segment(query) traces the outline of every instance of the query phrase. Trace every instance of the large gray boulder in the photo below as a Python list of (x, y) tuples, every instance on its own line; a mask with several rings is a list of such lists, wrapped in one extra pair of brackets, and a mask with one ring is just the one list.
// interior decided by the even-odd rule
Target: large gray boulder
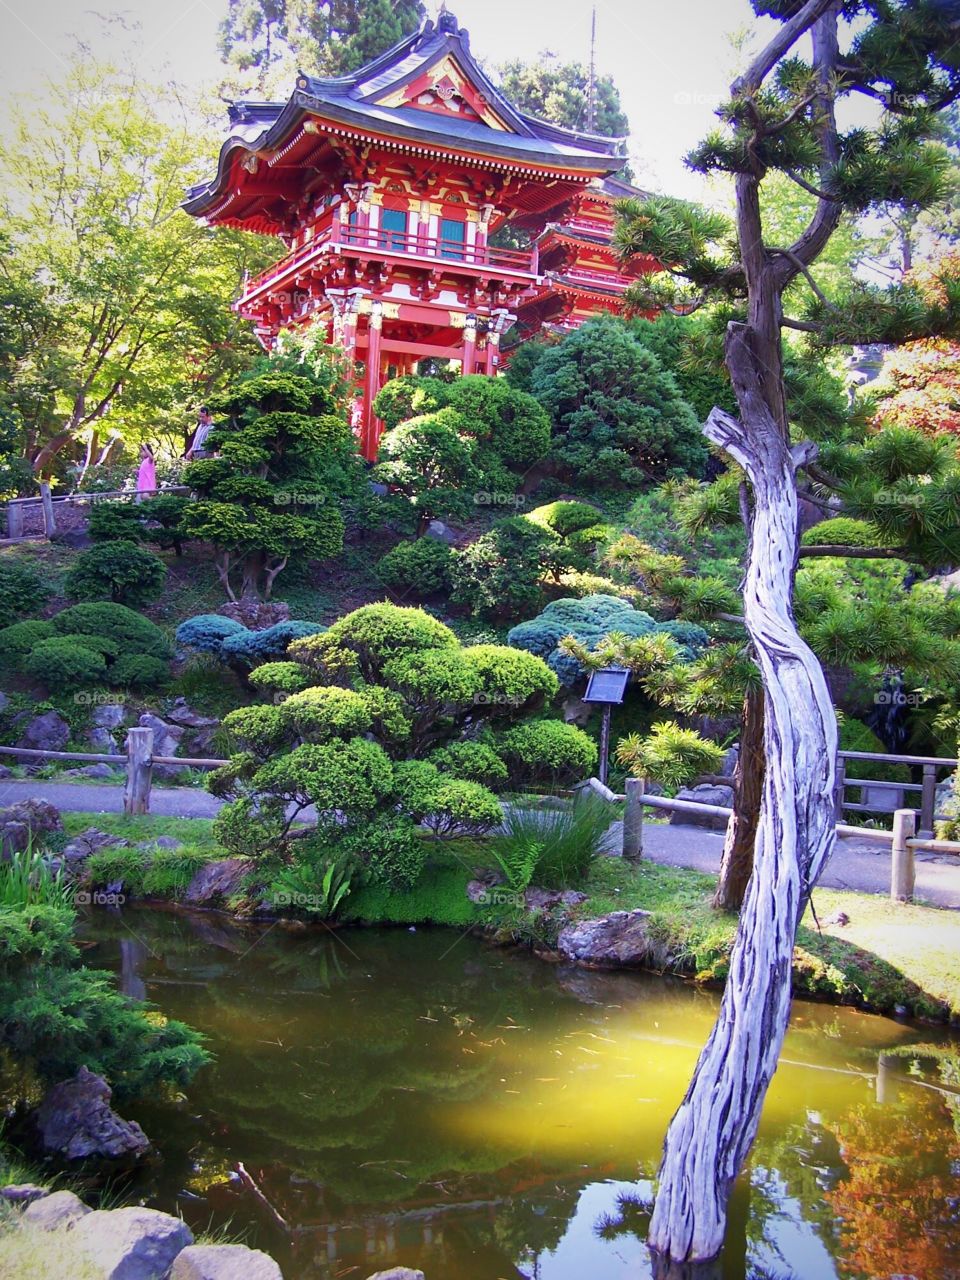
[(42, 843), (43, 835), (64, 830), (59, 811), (53, 805), (41, 800), (29, 799), (0, 810), (0, 859), (9, 859), (13, 853), (27, 849), (31, 842)]
[(277, 1263), (264, 1252), (239, 1245), (224, 1245), (206, 1246), (190, 1245), (177, 1256), (168, 1280), (283, 1280), (282, 1273)]
[(91, 720), (94, 726), (109, 730), (119, 729), (123, 725), (126, 715), (126, 707), (120, 702), (110, 702), (96, 706), (91, 715)]
[(185, 728), (200, 729), (217, 726), (220, 722), (215, 718), (203, 716), (188, 704), (184, 698), (180, 697), (174, 703), (167, 715), (168, 720), (174, 724)]
[(192, 1232), (181, 1219), (158, 1211), (139, 1207), (131, 1207), (107, 1211), (99, 1210), (91, 1212), (73, 1226), (71, 1240), (80, 1255), (102, 1273), (103, 1280), (162, 1280), (180, 1253), (194, 1242)]
[(558, 950), (566, 960), (584, 967), (609, 969), (640, 967), (650, 963), (657, 953), (657, 946), (650, 938), (648, 929), (649, 913), (640, 909), (629, 911), (618, 911), (603, 917), (573, 923), (561, 930), (558, 939)]
[(109, 730), (103, 727), (94, 727), (85, 734), (85, 741), (92, 751), (99, 754), (120, 754), (118, 750), (118, 744)]
[(54, 711), (49, 711), (27, 721), (17, 746), (26, 749), (60, 751), (64, 749), (70, 737), (70, 729), (68, 723)]
[(65, 846), (62, 856), (69, 868), (74, 871), (78, 870), (90, 855), (108, 847), (129, 847), (129, 841), (92, 827), (78, 835)]
[(90, 1215), (91, 1211), (73, 1192), (62, 1190), (34, 1200), (23, 1212), (21, 1221), (32, 1228), (45, 1231), (51, 1231), (71, 1227), (83, 1217)]
[(138, 1124), (121, 1119), (109, 1106), (113, 1091), (103, 1078), (82, 1065), (74, 1078), (55, 1085), (48, 1090), (37, 1110), (36, 1120), (43, 1149), (69, 1160), (98, 1159), (136, 1159), (150, 1150), (150, 1142)]
[(184, 898), (184, 902), (196, 905), (208, 905), (218, 902), (239, 892), (242, 879), (250, 869), (249, 860), (241, 858), (231, 858), (211, 862), (199, 869), (188, 886)]
[[(734, 795), (732, 786), (704, 784), (688, 789), (680, 789), (675, 799), (730, 809), (733, 805)], [(685, 825), (720, 831), (725, 831), (729, 817), (722, 815), (705, 815), (681, 811), (671, 811), (669, 822), (673, 825)]]

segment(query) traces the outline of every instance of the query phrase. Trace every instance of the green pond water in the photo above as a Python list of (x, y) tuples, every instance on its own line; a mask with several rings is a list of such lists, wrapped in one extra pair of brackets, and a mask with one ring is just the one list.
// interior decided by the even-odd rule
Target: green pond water
[[(93, 915), (81, 926), (89, 963), (116, 971), (123, 988), (203, 1031), (216, 1058), (181, 1098), (125, 1107), (156, 1141), (163, 1159), (126, 1190), (156, 1207), (181, 1213), (196, 1230), (224, 1227), (275, 1254), (288, 1280), (360, 1280), (390, 1265), (419, 1266), (430, 1280), (642, 1280), (652, 1274), (644, 1238), (663, 1134), (715, 1016), (718, 995), (645, 975), (603, 975), (558, 968), (447, 930), (355, 930), (288, 935), (278, 927), (243, 931), (215, 918), (131, 910)], [(831, 1007), (798, 1002), (750, 1164), (735, 1191), (719, 1277), (729, 1280), (915, 1277), (919, 1280), (960, 1278), (960, 1103), (957, 1046), (945, 1033)], [(284, 1231), (235, 1175), (240, 1161), (290, 1230)]]

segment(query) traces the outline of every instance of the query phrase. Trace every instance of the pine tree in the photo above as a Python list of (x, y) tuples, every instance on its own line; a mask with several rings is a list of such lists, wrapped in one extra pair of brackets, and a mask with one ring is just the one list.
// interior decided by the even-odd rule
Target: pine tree
[[(798, 470), (816, 477), (816, 442), (794, 438), (787, 406), (782, 331), (795, 328), (823, 348), (858, 341), (902, 341), (956, 328), (960, 319), (960, 278), (945, 279), (943, 301), (930, 305), (916, 287), (856, 285), (839, 305), (821, 291), (810, 270), (847, 214), (861, 214), (881, 206), (926, 207), (941, 198), (945, 168), (942, 147), (931, 148), (936, 113), (960, 97), (960, 70), (956, 58), (960, 8), (955, 0), (752, 0), (755, 12), (778, 20), (777, 32), (732, 85), (731, 98), (720, 110), (721, 125), (687, 159), (700, 173), (730, 173), (736, 187), (735, 223), (681, 201), (666, 199), (624, 203), (618, 237), (624, 257), (649, 252), (669, 268), (641, 293), (643, 304), (695, 307), (720, 298), (734, 310), (725, 334), (725, 356), (740, 416), (713, 409), (704, 433), (744, 474), (740, 500), (749, 524), (750, 544), (743, 588), (744, 618), (764, 681), (766, 766), (753, 873), (741, 915), (720, 1015), (666, 1139), (649, 1241), (664, 1275), (671, 1267), (713, 1259), (721, 1250), (729, 1192), (755, 1138), (763, 1101), (776, 1066), (790, 1011), (790, 964), (796, 932), (812, 888), (833, 849), (837, 723), (820, 663), (797, 631), (792, 599), (798, 552)], [(813, 216), (790, 245), (772, 240), (761, 213), (761, 186), (770, 173), (780, 173), (817, 198)], [(853, 97), (877, 102), (874, 127), (842, 128), (837, 109)], [(809, 286), (802, 314), (785, 312), (784, 294), (800, 281)]]

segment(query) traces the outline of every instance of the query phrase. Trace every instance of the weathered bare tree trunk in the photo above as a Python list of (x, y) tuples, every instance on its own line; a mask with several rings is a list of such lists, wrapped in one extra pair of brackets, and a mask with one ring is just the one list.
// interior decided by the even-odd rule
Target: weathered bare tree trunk
[(738, 910), (742, 905), (753, 868), (755, 841), (762, 797), (765, 767), (764, 750), (764, 705), (762, 689), (749, 689), (745, 695), (741, 720), (738, 761), (734, 778), (734, 808), (727, 827), (718, 884), (713, 903), (716, 908), (724, 910)]
[(766, 769), (752, 876), (743, 907), (718, 1020), (699, 1059), (694, 1078), (668, 1132), (650, 1235), (651, 1248), (670, 1266), (716, 1257), (722, 1248), (727, 1202), (733, 1182), (754, 1140), (767, 1087), (775, 1071), (789, 1016), (791, 960), (796, 932), (810, 889), (834, 846), (833, 789), (837, 737), (835, 715), (820, 664), (796, 630), (791, 602), (797, 546), (797, 502), (795, 471), (798, 461), (760, 394), (748, 326), (730, 326), (727, 361), (754, 381), (748, 426), (715, 409), (707, 420), (706, 434), (744, 468), (755, 494), (754, 521), (744, 589), (745, 619), (764, 682)]

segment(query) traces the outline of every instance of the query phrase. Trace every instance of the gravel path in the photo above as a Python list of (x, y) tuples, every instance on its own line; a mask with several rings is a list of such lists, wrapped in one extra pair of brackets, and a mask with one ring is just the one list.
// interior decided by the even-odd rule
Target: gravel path
[[(644, 856), (661, 864), (690, 868), (716, 874), (719, 866), (723, 843), (723, 834), (687, 825), (644, 824)], [(885, 894), (889, 892), (890, 862), (890, 843), (846, 838), (838, 840), (836, 853), (818, 883), (823, 887)], [(51, 782), (42, 780), (0, 781), (0, 807), (29, 798), (44, 799), (62, 810), (96, 813), (123, 813), (123, 788), (104, 784)], [(960, 856), (921, 852), (916, 855), (916, 901), (960, 910)], [(223, 802), (197, 788), (154, 788), (151, 795), (151, 814), (164, 816), (213, 818)], [(613, 823), (606, 842), (609, 853), (618, 853), (622, 836), (622, 823)], [(308, 809), (302, 816), (309, 822), (312, 816)]]

